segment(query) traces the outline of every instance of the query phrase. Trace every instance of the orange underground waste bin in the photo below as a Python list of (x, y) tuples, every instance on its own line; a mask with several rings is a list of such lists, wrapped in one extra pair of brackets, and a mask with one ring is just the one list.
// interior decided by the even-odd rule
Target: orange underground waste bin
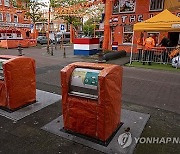
[(0, 107), (3, 108), (11, 110), (15, 110), (25, 105), (27, 105), (36, 101), (36, 84), (35, 73), (36, 75), (35, 68), (35, 60), (31, 58), (25, 57), (20, 57), (5, 55), (0, 55)]
[(105, 143), (119, 127), (121, 124), (120, 118), (121, 110), (122, 84), (122, 77), (123, 71), (121, 66), (115, 65), (95, 63), (89, 63), (77, 62), (69, 65), (65, 67), (61, 70), (61, 75), (62, 97), (63, 119), (64, 125), (64, 130), (84, 135), (101, 141)]

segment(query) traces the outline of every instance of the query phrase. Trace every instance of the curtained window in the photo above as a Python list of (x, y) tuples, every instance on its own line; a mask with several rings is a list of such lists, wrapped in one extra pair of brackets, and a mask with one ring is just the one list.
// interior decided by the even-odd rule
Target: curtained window
[(151, 0), (150, 3), (150, 11), (158, 11), (163, 10), (164, 4), (164, 0)]
[(123, 28), (123, 44), (132, 44), (133, 30), (133, 26), (131, 25), (125, 25)]

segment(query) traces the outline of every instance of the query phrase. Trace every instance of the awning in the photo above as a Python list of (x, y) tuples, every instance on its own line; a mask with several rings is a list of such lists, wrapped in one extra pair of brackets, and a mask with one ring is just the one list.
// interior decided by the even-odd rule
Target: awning
[(134, 24), (134, 31), (163, 31), (176, 32), (180, 32), (180, 18), (170, 12), (167, 9), (165, 10), (153, 17), (145, 21), (138, 23)]

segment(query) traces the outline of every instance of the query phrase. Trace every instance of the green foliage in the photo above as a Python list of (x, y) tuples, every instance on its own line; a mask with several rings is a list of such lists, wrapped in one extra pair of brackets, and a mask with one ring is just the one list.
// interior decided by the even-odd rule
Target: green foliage
[(84, 24), (83, 29), (83, 33), (87, 36), (93, 36), (94, 30), (94, 25), (92, 24)]
[(41, 3), (37, 1), (33, 0), (34, 1), (29, 1), (27, 4), (27, 9), (28, 7), (29, 11), (27, 11), (26, 16), (30, 18), (31, 19), (33, 23), (35, 23), (41, 20), (42, 16), (42, 12), (40, 11), (41, 9), (41, 7), (45, 7), (46, 6), (44, 2), (43, 4), (41, 1)]
[(91, 18), (89, 19), (85, 22), (85, 23), (83, 27), (83, 33), (87, 36), (93, 36), (94, 34), (94, 29), (98, 29), (98, 27), (96, 23), (99, 23), (99, 19), (97, 18)]

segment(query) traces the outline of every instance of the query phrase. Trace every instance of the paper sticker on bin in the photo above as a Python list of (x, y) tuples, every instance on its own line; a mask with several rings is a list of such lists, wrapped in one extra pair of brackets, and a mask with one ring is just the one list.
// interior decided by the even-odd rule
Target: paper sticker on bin
[(120, 124), (121, 103), (122, 89), (122, 67), (116, 65), (104, 64), (99, 64), (78, 62), (69, 65), (62, 69), (61, 72), (62, 97), (64, 128), (64, 129), (72, 132), (81, 134), (106, 142), (117, 129)]
[(69, 94), (87, 98), (96, 99), (98, 98), (98, 93), (97, 89), (98, 83), (98, 77), (100, 70), (87, 69), (83, 68), (75, 68), (72, 74), (71, 81), (70, 90)]
[(7, 109), (14, 110), (28, 104), (36, 101), (36, 90), (35, 71), (35, 62), (36, 61), (31, 58), (25, 57), (20, 57), (4, 55), (0, 55), (0, 107), (7, 108)]

